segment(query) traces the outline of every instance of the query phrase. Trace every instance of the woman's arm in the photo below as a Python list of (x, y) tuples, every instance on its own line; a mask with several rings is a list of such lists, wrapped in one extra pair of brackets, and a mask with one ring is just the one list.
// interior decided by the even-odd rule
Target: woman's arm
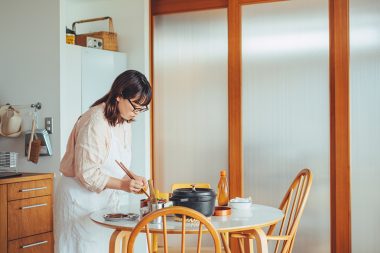
[(131, 179), (127, 176), (123, 177), (125, 178), (119, 179), (113, 177), (109, 177), (108, 181), (106, 185), (106, 188), (119, 190), (123, 190), (132, 193), (139, 193), (139, 192), (144, 186), (143, 182), (137, 179), (135, 180)]

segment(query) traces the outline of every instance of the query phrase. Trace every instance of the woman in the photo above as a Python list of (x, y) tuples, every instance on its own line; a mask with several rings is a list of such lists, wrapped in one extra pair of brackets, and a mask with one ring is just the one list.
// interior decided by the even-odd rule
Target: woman
[(79, 118), (72, 131), (69, 138), (66, 152), (61, 162), (60, 170), (63, 176), (57, 187), (57, 194), (55, 202), (55, 253), (85, 253), (108, 252), (108, 244), (112, 230), (104, 228), (92, 222), (88, 216), (93, 211), (105, 208), (117, 209), (119, 202), (119, 196), (122, 191), (133, 193), (139, 193), (141, 189), (147, 185), (146, 178), (134, 175), (135, 180), (130, 179), (116, 163), (115, 160), (122, 161), (128, 168), (131, 161), (131, 128), (130, 124), (139, 113), (146, 111), (151, 100), (151, 88), (145, 76), (137, 71), (129, 70), (119, 75), (115, 80), (109, 92), (93, 104), (90, 109)]

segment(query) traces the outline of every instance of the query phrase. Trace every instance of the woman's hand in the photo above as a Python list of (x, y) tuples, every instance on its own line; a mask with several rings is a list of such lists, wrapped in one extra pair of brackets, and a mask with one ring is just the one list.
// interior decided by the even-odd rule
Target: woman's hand
[(122, 182), (121, 189), (128, 192), (133, 193), (139, 193), (144, 186), (144, 182), (139, 178), (140, 179), (134, 178), (136, 179), (131, 179), (127, 176), (125, 176), (124, 178), (123, 176)]
[(136, 193), (141, 194), (145, 193), (143, 191), (143, 190), (147, 191), (148, 187), (148, 183), (145, 177), (139, 176), (135, 174), (132, 172), (130, 173), (134, 176), (135, 180), (143, 184), (143, 187)]
[(147, 189), (147, 182), (145, 178), (134, 174), (133, 175), (135, 179), (131, 179), (126, 175), (121, 179), (110, 177), (106, 185), (106, 188), (112, 189), (123, 190), (132, 193), (140, 194), (143, 193), (142, 189)]

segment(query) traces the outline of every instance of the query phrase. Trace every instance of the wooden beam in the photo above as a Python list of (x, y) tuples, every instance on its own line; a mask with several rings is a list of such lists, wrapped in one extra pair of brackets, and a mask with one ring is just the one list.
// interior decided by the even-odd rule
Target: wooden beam
[(207, 10), (212, 9), (223, 8), (227, 8), (227, 0), (152, 0), (152, 14), (155, 15), (169, 14), (174, 13), (194, 11)]
[(252, 4), (265, 3), (270, 3), (282, 1), (289, 1), (287, 0), (239, 0), (239, 4), (242, 5)]
[(154, 149), (155, 145), (154, 136), (154, 85), (154, 18), (152, 14), (152, 1), (154, 0), (150, 0), (149, 3), (149, 47), (150, 53), (149, 51), (150, 64), (149, 62), (150, 70), (150, 82), (152, 89), (152, 98), (150, 106), (150, 140), (151, 143), (150, 150), (151, 151), (150, 156), (151, 165), (150, 170), (150, 177), (154, 182), (155, 176), (155, 163), (154, 156), (155, 154)]
[(229, 96), (228, 103), (228, 130), (229, 138), (228, 136), (229, 144), (229, 174), (230, 198), (238, 197), (242, 197), (243, 191), (243, 184), (242, 175), (243, 171), (242, 136), (242, 88), (241, 67), (242, 63), (241, 48), (241, 8), (236, 0), (229, 0), (228, 7), (228, 92)]
[[(241, 7), (237, 0), (229, 0), (228, 3), (228, 124), (229, 172), (229, 182), (230, 190), (229, 194), (230, 198), (239, 197), (243, 197), (243, 159), (242, 128), (242, 48), (241, 19)], [(239, 252), (238, 239), (231, 239), (230, 245), (231, 249), (231, 252)]]
[(329, 0), (330, 32), (330, 140), (330, 178), (331, 182), (330, 186), (331, 198), (331, 253), (351, 253), (351, 233), (350, 172), (349, 106), (349, 7), (349, 0)]

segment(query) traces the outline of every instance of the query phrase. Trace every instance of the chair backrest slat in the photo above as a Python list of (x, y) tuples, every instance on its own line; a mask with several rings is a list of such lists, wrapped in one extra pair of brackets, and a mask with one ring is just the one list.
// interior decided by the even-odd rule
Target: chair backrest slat
[[(139, 233), (145, 228), (147, 238), (148, 248), (151, 247), (151, 239), (149, 227), (147, 225), (152, 221), (158, 217), (163, 217), (163, 224), (162, 229), (164, 241), (164, 252), (168, 253), (167, 228), (167, 214), (178, 214), (182, 219), (182, 224), (181, 231), (168, 231), (171, 233), (181, 233), (182, 237), (182, 241), (181, 252), (185, 252), (186, 230), (186, 218), (191, 218), (200, 223), (195, 223), (195, 225), (199, 224), (198, 235), (198, 245), (197, 252), (199, 253), (200, 251), (202, 235), (203, 230), (202, 227), (203, 226), (207, 229), (212, 238), (214, 242), (214, 253), (221, 253), (221, 243), (218, 232), (208, 219), (202, 214), (192, 209), (184, 207), (175, 206), (157, 210), (147, 215), (142, 219), (140, 221), (131, 232), (130, 237), (128, 241), (127, 250), (128, 253), (133, 253), (134, 244)], [(188, 233), (196, 233), (198, 230), (193, 230)], [(157, 233), (156, 228), (154, 233)]]
[[(292, 190), (288, 192), (288, 196), (284, 202), (285, 204), (282, 209), (284, 213), (284, 216), (281, 222), (281, 225), (279, 230), (278, 235), (283, 235), (284, 226), (285, 228), (287, 225), (285, 221), (286, 221), (288, 214), (289, 208), (291, 205), (291, 200), (293, 193), (293, 189), (290, 189)], [(280, 244), (283, 244), (283, 242), (278, 240), (276, 243), (274, 253), (277, 253), (279, 249)], [(276, 225), (272, 225), (274, 226), (271, 226), (272, 230), (274, 231)]]
[(300, 171), (290, 186), (281, 203), (279, 208), (284, 212), (284, 217), (281, 222), (271, 226), (270, 227), (267, 234), (272, 236), (275, 231), (276, 227), (280, 226), (279, 230), (275, 233), (280, 236), (286, 235), (290, 236), (290, 239), (283, 241), (277, 240), (276, 243), (274, 252), (277, 253), (279, 249), (280, 251), (278, 252), (285, 253), (291, 252), (294, 244), (294, 240), (298, 225), (306, 203), (309, 194), (312, 181), (312, 172), (308, 169), (304, 169)]
[(151, 241), (152, 243), (151, 238), (151, 236), (149, 228), (149, 227), (148, 223), (145, 227), (146, 235), (147, 243), (148, 247), (148, 251), (149, 253), (153, 253), (152, 248)]
[(202, 238), (202, 231), (203, 233), (202, 229), (202, 225), (204, 224), (200, 223), (199, 225), (198, 236), (197, 249), (197, 253), (200, 253)]
[(164, 247), (164, 253), (168, 253), (168, 248), (167, 233), (167, 222), (166, 215), (163, 215), (163, 231)]
[[(297, 210), (297, 202), (300, 198), (300, 192), (302, 188), (303, 187), (299, 184), (297, 184), (297, 185), (294, 197), (292, 195), (289, 200), (292, 206), (291, 211), (288, 217), (288, 220), (286, 230), (286, 234), (289, 234), (290, 228), (291, 228), (294, 221), (295, 214), (295, 210)], [(302, 177), (301, 176), (301, 180), (299, 181), (300, 183), (302, 179)]]
[(291, 201), (292, 209), (291, 213), (288, 215), (286, 223), (287, 223), (286, 236), (287, 234), (290, 238), (283, 243), (282, 246), (281, 253), (287, 253), (291, 252), (294, 244), (296, 232), (309, 194), (312, 182), (312, 172), (308, 169), (304, 169), (300, 171), (289, 188), (288, 192), (292, 191), (292, 189), (296, 189), (296, 194), (293, 199), (288, 199)]
[(185, 243), (186, 237), (185, 239), (186, 227), (186, 215), (182, 215), (182, 234), (181, 249), (181, 253), (185, 253)]

